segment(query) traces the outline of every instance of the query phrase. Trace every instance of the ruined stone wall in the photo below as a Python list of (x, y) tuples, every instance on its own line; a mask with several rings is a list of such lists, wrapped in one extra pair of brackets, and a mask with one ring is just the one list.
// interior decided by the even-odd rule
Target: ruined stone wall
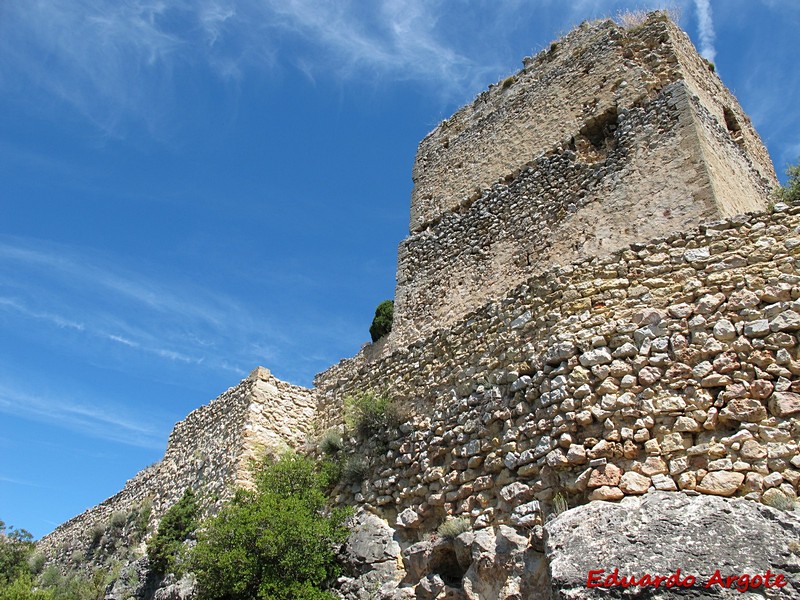
[[(116, 539), (106, 540), (117, 548), (136, 546), (145, 538), (132, 526), (144, 505), (152, 506), (148, 521), (150, 534), (154, 531), (165, 511), (179, 499), (187, 488), (194, 490), (205, 514), (216, 512), (223, 502), (231, 497), (235, 487), (251, 487), (253, 461), (260, 461), (266, 453), (301, 447), (311, 429), (317, 403), (310, 390), (276, 380), (266, 369), (259, 367), (250, 376), (208, 404), (197, 409), (176, 425), (169, 437), (164, 457), (160, 462), (148, 467), (127, 482), (123, 490), (110, 498), (61, 525), (38, 543), (38, 549), (64, 566), (73, 558), (84, 565), (100, 561), (99, 540), (93, 540), (93, 530), (99, 527), (111, 533)], [(125, 515), (125, 525), (114, 528), (110, 522), (115, 514)]]
[(586, 150), (565, 147), (542, 155), (505, 184), (496, 184), (466, 208), (445, 213), (438, 222), (404, 240), (399, 249), (393, 344), (409, 343), (442, 324), (450, 323), (531, 276), (552, 266), (566, 264), (578, 258), (607, 253), (639, 240), (652, 238), (666, 231), (686, 229), (718, 215), (695, 128), (692, 103), (682, 82), (669, 85), (657, 98), (638, 108), (624, 109), (614, 116), (614, 128), (589, 157)]
[(479, 525), (499, 521), (525, 524), (535, 502), (549, 503), (558, 491), (573, 505), (593, 499), (615, 499), (656, 489), (724, 495), (745, 495), (779, 506), (794, 500), (800, 476), (800, 341), (800, 207), (777, 205), (772, 213), (739, 216), (548, 271), (521, 284), (505, 296), (411, 346), (369, 363), (361, 355), (332, 367), (314, 381), (321, 396), (320, 416), (328, 427), (337, 424), (343, 396), (367, 389), (385, 389), (414, 415), (396, 431), (357, 445), (371, 463), (365, 482), (341, 488), (339, 500), (361, 503), (389, 519), (402, 512), (400, 521), (410, 527), (434, 527), (448, 514), (464, 514)]
[(610, 21), (583, 25), (534, 59), (528, 60), (523, 71), (487, 91), (440, 125), (421, 142), (414, 169), (410, 236), (400, 245), (392, 346), (401, 347), (473, 310), (521, 281), (554, 265), (618, 249), (635, 241), (684, 229), (698, 222), (765, 208), (770, 187), (777, 181), (766, 151), (736, 100), (690, 44), (688, 37), (662, 15), (655, 15), (641, 26), (625, 31)]
[[(479, 95), (472, 105), (465, 106), (426, 136), (420, 144), (414, 168), (410, 231), (418, 231), (532, 160), (572, 137), (587, 137), (593, 121), (610, 109), (631, 108), (654, 96), (669, 83), (682, 80), (719, 123), (725, 124), (726, 109), (742, 140), (742, 150), (751, 160), (760, 176), (774, 184), (775, 172), (765, 148), (736, 99), (696, 51), (687, 35), (662, 13), (654, 13), (644, 24), (627, 30), (609, 20), (583, 24), (533, 58), (525, 59), (523, 70)], [(720, 198), (724, 205), (730, 199)]]

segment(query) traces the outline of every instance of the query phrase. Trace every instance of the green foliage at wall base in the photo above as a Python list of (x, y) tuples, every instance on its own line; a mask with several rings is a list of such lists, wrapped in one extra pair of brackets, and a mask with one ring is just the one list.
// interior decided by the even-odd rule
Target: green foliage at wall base
[(248, 600), (255, 598), (266, 600), (331, 600), (336, 597), (323, 590), (339, 573), (334, 548), (346, 539), (348, 533), (343, 524), (348, 512), (340, 510), (325, 512), (327, 477), (311, 459), (288, 453), (275, 463), (267, 463), (259, 478), (257, 492), (239, 491), (232, 502), (205, 525), (191, 554), (190, 567), (197, 577), (200, 597), (205, 599)]
[(157, 532), (150, 540), (147, 547), (149, 564), (152, 570), (161, 575), (179, 570), (178, 558), (184, 542), (197, 527), (197, 501), (191, 489), (187, 489), (181, 499), (166, 511), (159, 525)]

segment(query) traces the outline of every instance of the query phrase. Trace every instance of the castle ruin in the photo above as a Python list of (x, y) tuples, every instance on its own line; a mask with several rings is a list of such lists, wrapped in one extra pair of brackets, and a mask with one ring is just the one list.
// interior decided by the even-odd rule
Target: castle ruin
[(632, 243), (695, 227), (696, 223), (765, 208), (769, 191), (777, 182), (768, 153), (734, 96), (726, 89), (709, 64), (697, 54), (687, 35), (664, 16), (627, 30), (610, 21), (585, 23), (532, 59), (526, 59), (522, 71), (493, 86), (434, 129), (420, 144), (413, 170), (410, 234), (399, 248), (394, 332), (395, 346), (406, 345), (438, 328), (450, 324), (533, 275), (583, 257), (604, 255)]
[[(277, 381), (264, 368), (175, 426), (164, 460), (136, 476), (119, 494), (56, 529), (38, 544), (50, 558), (64, 564), (77, 551), (92, 561), (90, 527), (107, 522), (113, 511), (136, 511), (146, 497), (152, 500), (151, 528), (187, 486), (206, 492), (206, 512), (214, 512), (237, 486), (248, 486), (250, 460), (263, 450), (308, 449), (306, 439), (342, 425), (345, 396), (384, 389), (408, 410), (407, 420), (378, 439), (358, 441), (369, 471), (363, 481), (340, 483), (334, 501), (356, 505), (395, 541), (381, 568), (368, 571), (386, 598), (535, 598), (558, 577), (544, 553), (543, 518), (560, 501), (573, 508), (598, 500), (644, 503), (662, 493), (683, 492), (680, 497), (744, 498), (772, 506), (796, 501), (800, 475), (800, 206), (769, 205), (769, 191), (778, 183), (766, 150), (738, 103), (683, 33), (660, 12), (638, 25), (627, 30), (611, 21), (585, 23), (442, 123), (421, 142), (414, 167), (410, 233), (399, 249), (394, 329), (388, 338), (318, 375), (311, 391)], [(467, 520), (477, 533), (465, 551), (421, 539), (453, 515)], [(481, 559), (495, 543), (520, 547), (512, 569), (498, 557)], [(800, 560), (772, 548), (763, 560), (800, 573)], [(352, 577), (346, 597), (360, 598), (361, 575)]]

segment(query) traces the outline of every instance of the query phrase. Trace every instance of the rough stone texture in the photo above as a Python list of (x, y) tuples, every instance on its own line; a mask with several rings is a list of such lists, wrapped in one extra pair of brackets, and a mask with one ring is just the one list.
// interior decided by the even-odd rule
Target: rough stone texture
[[(247, 378), (208, 404), (194, 411), (175, 426), (169, 438), (164, 458), (160, 462), (145, 469), (128, 482), (121, 492), (63, 524), (38, 542), (38, 547), (49, 559), (65, 565), (75, 556), (81, 556), (85, 563), (96, 564), (101, 560), (90, 534), (94, 527), (108, 527), (114, 513), (127, 514), (129, 522), (145, 502), (152, 504), (148, 531), (154, 532), (162, 515), (190, 487), (198, 493), (204, 514), (213, 513), (231, 496), (236, 487), (252, 487), (251, 465), (264, 457), (265, 452), (278, 452), (288, 448), (300, 448), (310, 430), (316, 409), (316, 400), (311, 391), (276, 380), (267, 369), (259, 367)], [(127, 526), (115, 534), (120, 540), (119, 547), (125, 546), (140, 554), (144, 553), (143, 539), (132, 532), (132, 527)]]
[(404, 574), (400, 560), (401, 547), (395, 538), (395, 531), (384, 521), (374, 515), (360, 511), (349, 521), (348, 525), (352, 533), (339, 553), (347, 573), (337, 581), (337, 587), (347, 600), (372, 600), (381, 588), (388, 590), (396, 588), (397, 584)]
[[(382, 447), (367, 439), (360, 447), (372, 462), (364, 483), (339, 489), (339, 502), (359, 502), (391, 522), (408, 507), (421, 517), (420, 529), (432, 529), (451, 514), (486, 524), (510, 522), (513, 509), (501, 490), (516, 482), (530, 487), (532, 497), (548, 506), (559, 491), (571, 506), (593, 500), (640, 494), (650, 487), (760, 497), (768, 487), (762, 480), (773, 473), (792, 475), (784, 490), (790, 503), (796, 498), (800, 418), (794, 407), (800, 388), (800, 343), (797, 332), (748, 330), (748, 326), (800, 308), (800, 207), (777, 205), (772, 212), (738, 216), (628, 248), (604, 258), (587, 259), (527, 280), (507, 295), (409, 347), (370, 362), (358, 357), (338, 364), (317, 378), (322, 428), (338, 424), (342, 397), (360, 390), (385, 389), (410, 413), (406, 424), (381, 436)], [(643, 477), (601, 481), (591, 474), (604, 463)], [(737, 336), (720, 339), (713, 333), (718, 322), (730, 322)]]
[[(593, 598), (648, 597), (669, 598), (742, 598), (748, 595), (715, 585), (707, 589), (702, 588), (718, 568), (721, 575), (764, 574), (767, 569), (784, 575), (789, 584), (781, 590), (777, 588), (766, 591), (766, 598), (800, 598), (800, 559), (797, 542), (800, 531), (800, 519), (796, 513), (787, 513), (741, 499), (728, 500), (709, 496), (687, 496), (681, 493), (655, 492), (637, 497), (628, 497), (619, 503), (593, 503), (568, 511), (546, 525), (546, 555), (549, 566), (553, 598), (574, 600)], [(620, 587), (608, 589), (586, 589), (588, 571), (603, 568), (605, 577), (617, 568), (620, 576), (669, 575), (680, 569), (682, 578), (692, 574), (697, 580), (696, 587), (689, 589), (667, 589), (662, 585), (656, 595), (653, 588), (630, 588), (624, 596)], [(749, 593), (764, 591), (763, 587)]]
[(696, 222), (765, 208), (770, 186), (778, 182), (764, 146), (734, 97), (697, 54), (687, 36), (662, 15), (655, 15), (642, 25), (626, 30), (609, 21), (585, 24), (533, 59), (527, 59), (523, 71), (493, 87), (441, 124), (421, 142), (415, 163), (411, 213), (411, 234), (399, 248), (394, 320), (390, 346), (402, 346), (454, 321), (532, 275), (586, 256), (601, 255), (631, 243), (693, 226)]

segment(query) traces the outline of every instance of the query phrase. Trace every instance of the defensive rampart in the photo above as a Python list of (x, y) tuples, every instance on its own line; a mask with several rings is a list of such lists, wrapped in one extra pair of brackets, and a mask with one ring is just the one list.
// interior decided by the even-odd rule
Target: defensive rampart
[(371, 472), (362, 484), (342, 488), (340, 501), (361, 502), (389, 518), (410, 508), (401, 520), (415, 527), (433, 527), (449, 514), (463, 514), (482, 525), (500, 520), (524, 525), (530, 499), (549, 503), (558, 492), (573, 506), (589, 499), (616, 499), (653, 490), (682, 490), (727, 496), (745, 495), (781, 506), (793, 501), (800, 474), (800, 394), (798, 342), (800, 327), (800, 207), (776, 206), (775, 212), (739, 216), (596, 258), (553, 269), (516, 287), (507, 295), (409, 347), (371, 363), (358, 357), (338, 363), (314, 381), (322, 397), (319, 416), (335, 426), (344, 395), (384, 388), (414, 413), (394, 434), (366, 445)]
[(154, 531), (165, 511), (179, 499), (187, 488), (196, 493), (204, 514), (215, 512), (237, 487), (250, 487), (252, 483), (252, 463), (263, 459), (264, 454), (302, 446), (311, 427), (317, 405), (311, 391), (276, 380), (268, 370), (259, 367), (250, 376), (208, 404), (197, 409), (176, 425), (169, 438), (164, 458), (160, 462), (148, 467), (129, 480), (122, 491), (61, 525), (38, 543), (40, 551), (63, 565), (71, 563), (97, 563), (105, 542), (113, 555), (115, 548), (134, 547), (150, 532)]

